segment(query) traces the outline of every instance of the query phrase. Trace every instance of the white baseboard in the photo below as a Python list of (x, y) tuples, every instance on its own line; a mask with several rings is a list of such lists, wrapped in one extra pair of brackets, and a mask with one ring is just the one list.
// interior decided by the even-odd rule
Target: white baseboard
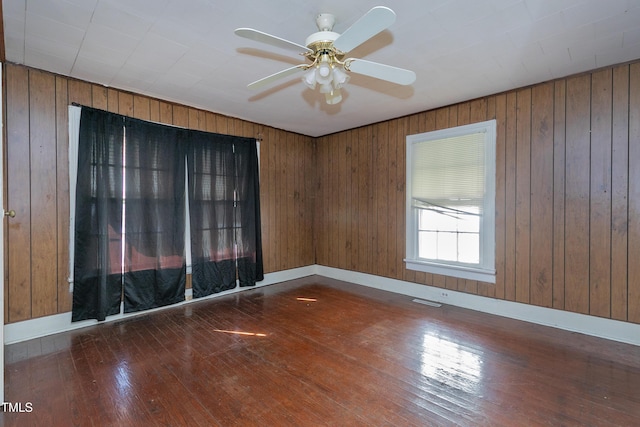
[[(256, 288), (314, 275), (318, 275), (400, 294), (519, 320), (640, 346), (640, 325), (559, 310), (474, 295), (395, 279), (317, 265), (303, 267), (266, 274), (262, 282), (257, 283)], [(5, 345), (94, 325), (99, 322), (92, 320), (71, 323), (71, 312), (4, 325), (4, 335)], [(209, 296), (195, 301), (218, 297), (254, 288), (238, 288)], [(143, 312), (110, 316), (107, 322), (152, 312), (148, 310)], [(179, 304), (186, 304), (192, 302), (190, 292), (187, 292), (187, 301)], [(154, 310), (162, 310), (169, 307), (162, 307)]]
[(318, 275), (392, 292), (496, 315), (515, 319), (621, 342), (640, 346), (640, 325), (636, 324), (570, 312), (480, 296), (409, 282), (362, 273), (321, 266), (316, 266), (316, 271)]
[[(71, 322), (71, 312), (68, 312), (4, 325), (4, 344), (10, 344), (54, 334), (82, 328), (99, 324), (97, 320), (90, 320), (75, 322)], [(195, 300), (191, 298), (191, 288), (185, 291), (186, 300), (178, 304), (140, 312), (110, 316), (105, 322), (109, 322), (144, 314), (196, 301), (200, 301), (248, 290), (309, 276), (316, 274), (316, 269), (314, 265), (266, 274), (264, 280), (256, 283), (256, 287), (237, 288)]]

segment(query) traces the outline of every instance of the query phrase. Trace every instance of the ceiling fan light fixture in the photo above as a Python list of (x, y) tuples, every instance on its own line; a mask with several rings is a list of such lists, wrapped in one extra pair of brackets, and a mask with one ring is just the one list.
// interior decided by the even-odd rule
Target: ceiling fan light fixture
[(326, 94), (332, 92), (334, 89), (334, 87), (329, 83), (325, 84), (322, 84), (320, 87), (320, 93), (322, 93)]
[(316, 85), (316, 67), (312, 67), (307, 70), (307, 72), (303, 75), (302, 80), (306, 86), (313, 90), (315, 89)]
[(337, 65), (339, 66), (334, 65), (333, 68), (333, 81), (334, 87), (339, 88), (341, 87), (348, 82), (350, 78), (349, 76), (345, 71), (342, 66)]
[(329, 63), (324, 63), (323, 61), (318, 67), (318, 74), (320, 78), (330, 78), (331, 72), (331, 67)]

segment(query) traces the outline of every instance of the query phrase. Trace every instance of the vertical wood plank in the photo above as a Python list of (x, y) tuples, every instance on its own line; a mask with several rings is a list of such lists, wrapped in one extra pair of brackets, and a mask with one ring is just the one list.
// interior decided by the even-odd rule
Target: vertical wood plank
[(150, 111), (150, 115), (149, 120), (153, 121), (154, 122), (160, 122), (160, 104), (159, 100), (155, 99), (150, 99), (149, 106)]
[(216, 132), (218, 133), (225, 134), (229, 134), (228, 125), (228, 118), (224, 116), (220, 115), (216, 115)]
[(355, 210), (353, 206), (353, 175), (351, 171), (353, 160), (353, 150), (351, 138), (352, 132), (348, 131), (342, 134), (342, 138), (344, 142), (344, 154), (345, 160), (343, 189), (345, 194), (345, 210), (344, 214), (345, 232), (345, 257), (344, 261), (345, 269), (352, 270), (354, 265), (353, 258), (354, 245), (353, 244), (353, 231), (354, 225), (352, 212)]
[(629, 214), (628, 225), (628, 254), (629, 258), (628, 275), (628, 321), (640, 324), (640, 262), (637, 262), (637, 254), (640, 254), (640, 145), (637, 141), (640, 141), (640, 63), (630, 64), (629, 79), (629, 200), (628, 210)]
[[(279, 238), (274, 242), (277, 262), (276, 267), (276, 271), (280, 270), (283, 263), (283, 259), (286, 254), (286, 237), (285, 232), (286, 222), (283, 213), (286, 208), (286, 183), (283, 178), (282, 168), (286, 160), (286, 134), (278, 131), (276, 167), (275, 174), (275, 179), (277, 183), (277, 192), (276, 199), (279, 203), (275, 207), (276, 228)], [(225, 132), (227, 131), (226, 126), (226, 120), (224, 120)], [(220, 130), (221, 120), (217, 121)]]
[(565, 141), (566, 135), (566, 80), (562, 79), (554, 83), (554, 182), (553, 241), (553, 308), (564, 309), (565, 301), (565, 215), (566, 147)]
[(93, 107), (93, 102), (92, 97), (93, 93), (91, 84), (81, 81), (73, 79), (69, 79), (67, 84), (68, 90), (69, 103), (76, 103), (84, 106)]
[(357, 132), (359, 156), (359, 167), (360, 171), (359, 180), (359, 187), (360, 191), (358, 205), (358, 210), (361, 214), (361, 219), (358, 238), (359, 251), (358, 258), (358, 263), (362, 272), (367, 272), (368, 270), (370, 256), (369, 233), (370, 222), (369, 221), (369, 214), (371, 207), (369, 198), (371, 182), (370, 178), (371, 174), (371, 148), (370, 141), (367, 136), (366, 128), (359, 128)]
[(29, 73), (29, 94), (30, 144), (31, 220), (31, 257), (32, 317), (39, 317), (57, 313), (58, 279), (57, 248), (57, 214), (56, 197), (57, 163), (51, 160), (57, 158), (55, 100), (55, 75), (32, 69)]
[(376, 243), (373, 247), (377, 254), (375, 262), (374, 274), (384, 276), (388, 275), (389, 225), (388, 209), (389, 199), (389, 167), (388, 163), (389, 153), (389, 125), (387, 121), (376, 124), (375, 128), (377, 136), (376, 165), (377, 168), (375, 176), (376, 182), (376, 224), (375, 231), (377, 235), (377, 239)]
[(451, 127), (456, 126), (459, 120), (458, 117), (460, 113), (459, 110), (462, 107), (455, 105), (454, 106), (446, 107), (445, 109), (447, 112), (448, 120), (449, 118), (448, 123), (445, 127)]
[(160, 102), (159, 105), (159, 121), (162, 123), (169, 124), (173, 124), (173, 108), (172, 104), (165, 102)]
[(317, 185), (314, 197), (314, 223), (315, 259), (316, 263), (320, 265), (326, 265), (326, 246), (324, 221), (325, 219), (324, 212), (324, 208), (326, 204), (326, 200), (325, 195), (326, 193), (324, 176), (326, 175), (326, 160), (324, 138), (318, 138), (315, 149), (316, 153), (315, 166)]
[(590, 75), (586, 75), (567, 79), (566, 153), (566, 180), (565, 187), (566, 191), (565, 218), (565, 306), (568, 310), (586, 314), (589, 310), (589, 205), (590, 163), (589, 155), (590, 151), (590, 102), (591, 82)]
[(118, 114), (124, 115), (130, 117), (134, 117), (134, 98), (133, 94), (125, 92), (119, 92), (118, 97)]
[(368, 214), (368, 230), (367, 241), (369, 257), (367, 261), (367, 267), (365, 273), (374, 274), (376, 265), (377, 249), (377, 216), (376, 205), (377, 183), (375, 175), (376, 171), (376, 151), (377, 145), (373, 126), (367, 126), (365, 129), (368, 148), (370, 166), (369, 171), (369, 179), (371, 183), (369, 187), (368, 203), (369, 207)]
[[(108, 92), (107, 88), (101, 85), (94, 84), (92, 87), (92, 92), (91, 97), (92, 102), (90, 106), (94, 108), (100, 109), (106, 111), (108, 107)], [(58, 77), (57, 80), (61, 80), (64, 78)], [(59, 121), (58, 123), (64, 123)], [(65, 98), (66, 100), (66, 93)]]
[(182, 106), (174, 105), (172, 109), (172, 121), (170, 124), (184, 128), (188, 128), (189, 124), (189, 108)]
[(148, 97), (140, 95), (133, 95), (133, 110), (132, 117), (143, 120), (147, 120), (147, 121), (151, 119), (150, 105), (150, 101)]
[(205, 130), (206, 126), (206, 116), (202, 115), (200, 110), (193, 108), (188, 108), (188, 128), (194, 130)]
[(304, 220), (306, 228), (306, 234), (305, 238), (306, 244), (306, 257), (300, 266), (315, 265), (315, 250), (314, 235), (315, 233), (313, 224), (315, 209), (315, 203), (314, 196), (317, 180), (317, 175), (314, 165), (314, 161), (316, 157), (315, 147), (316, 143), (312, 138), (305, 138), (303, 143), (305, 147), (305, 158), (303, 167), (301, 173), (303, 178), (304, 200), (303, 198)]
[(311, 229), (311, 239), (309, 249), (309, 258), (312, 264), (317, 264), (316, 251), (316, 244), (317, 230), (315, 226), (315, 216), (318, 211), (317, 206), (317, 199), (315, 195), (317, 191), (319, 180), (318, 172), (313, 165), (315, 164), (315, 159), (317, 159), (317, 141), (309, 137), (308, 142), (310, 144), (306, 170), (312, 169), (312, 179), (306, 179), (306, 206), (309, 226)]
[(546, 83), (533, 87), (532, 92), (531, 160), (531, 278), (531, 304), (547, 307), (552, 307), (553, 303), (553, 149), (553, 99), (553, 83)]
[(388, 124), (388, 153), (387, 157), (388, 179), (388, 198), (386, 206), (387, 228), (388, 232), (387, 241), (387, 267), (385, 275), (392, 278), (397, 278), (398, 274), (397, 265), (398, 267), (397, 257), (398, 253), (397, 246), (397, 236), (398, 218), (395, 213), (397, 202), (397, 188), (398, 184), (397, 177), (397, 157), (398, 145), (397, 130), (398, 120), (391, 120)]
[(118, 113), (119, 111), (119, 91), (116, 90), (112, 88), (108, 88), (107, 91), (107, 111), (114, 113)]
[(6, 64), (5, 70), (6, 92), (6, 104), (11, 107), (6, 109), (6, 154), (7, 207), (16, 211), (16, 216), (7, 220), (6, 246), (7, 262), (5, 275), (6, 283), (5, 288), (6, 304), (5, 318), (7, 323), (31, 319), (31, 225), (30, 180), (29, 89), (29, 77), (27, 68)]
[(283, 228), (286, 245), (283, 259), (280, 266), (281, 270), (285, 270), (288, 265), (288, 260), (292, 258), (295, 250), (295, 235), (286, 231), (292, 228), (295, 230), (294, 214), (295, 206), (293, 195), (295, 186), (293, 170), (294, 166), (293, 150), (294, 142), (292, 134), (287, 133), (286, 137), (285, 156), (285, 163), (283, 164), (282, 171), (283, 186), (286, 190), (285, 195), (285, 203), (283, 212), (283, 217), (286, 223)]
[(470, 114), (470, 108), (471, 102), (466, 102), (464, 103), (458, 104), (457, 109), (457, 121), (450, 123), (450, 127), (465, 125), (471, 123)]
[[(57, 149), (56, 160), (57, 164), (56, 171), (56, 187), (57, 225), (58, 245), (57, 249), (58, 259), (58, 272), (57, 285), (58, 289), (57, 302), (57, 313), (70, 312), (72, 305), (72, 295), (70, 291), (68, 282), (69, 274), (69, 230), (70, 204), (69, 185), (68, 128), (68, 89), (67, 78), (56, 76), (55, 80), (56, 102), (55, 112), (56, 116), (56, 145)], [(96, 89), (94, 86), (93, 100), (100, 98), (96, 95)], [(106, 100), (106, 90), (103, 90), (105, 102)], [(99, 86), (97, 88), (105, 89)]]
[(495, 253), (496, 283), (494, 287), (495, 297), (499, 299), (505, 299), (505, 269), (506, 247), (506, 94), (494, 96), (495, 102), (496, 136), (496, 198)]
[(516, 264), (516, 302), (530, 303), (530, 277), (531, 271), (530, 267), (531, 221), (531, 113), (531, 88), (517, 91), (516, 141), (516, 169), (515, 230), (516, 244), (515, 248)]
[(334, 190), (336, 195), (335, 202), (336, 211), (334, 214), (336, 221), (336, 239), (333, 244), (336, 249), (337, 258), (335, 265), (341, 269), (346, 269), (347, 265), (346, 259), (347, 247), (347, 206), (346, 177), (346, 159), (347, 155), (346, 150), (346, 143), (343, 136), (345, 134), (340, 134), (340, 139), (337, 134), (332, 137), (334, 144), (332, 144), (335, 168), (334, 169), (335, 185)]
[(321, 167), (318, 173), (318, 183), (320, 190), (320, 194), (318, 195), (316, 204), (318, 221), (315, 222), (320, 226), (316, 229), (318, 246), (316, 250), (317, 255), (317, 259), (323, 265), (329, 265), (329, 218), (330, 190), (330, 180), (329, 149), (329, 139), (325, 137), (318, 140), (316, 148)]
[(612, 109), (612, 70), (608, 68), (592, 74), (591, 101), (591, 142), (590, 169), (591, 173), (589, 217), (590, 226), (589, 243), (589, 284), (590, 288), (589, 305), (589, 314), (604, 317), (610, 317), (611, 311), (611, 163), (612, 140), (611, 133), (612, 121), (611, 117)]
[[(279, 252), (277, 246), (278, 234), (277, 207), (279, 187), (279, 183), (277, 179), (278, 139), (278, 133), (275, 129), (271, 128), (268, 134), (269, 154), (268, 166), (269, 180), (271, 187), (269, 191), (271, 196), (269, 203), (269, 220), (268, 224), (269, 229), (269, 233), (272, 237), (266, 243), (265, 249), (270, 253), (267, 259), (270, 259), (269, 266), (269, 272), (277, 271), (277, 267), (279, 263)], [(217, 127), (217, 119), (216, 124)]]
[[(270, 193), (271, 189), (270, 177), (268, 172), (270, 151), (270, 145), (267, 141), (268, 137), (268, 133), (263, 133), (263, 138), (259, 144), (259, 172), (261, 224), (261, 232), (263, 248), (263, 267), (266, 271), (267, 267), (270, 263), (270, 259), (271, 251), (268, 250), (268, 243), (271, 238), (269, 234), (270, 230), (268, 225), (269, 221), (269, 205), (271, 197)], [(206, 124), (206, 129), (208, 132), (212, 122), (213, 113), (208, 113), (205, 118)]]
[(351, 258), (349, 269), (355, 271), (359, 269), (358, 260), (358, 253), (360, 249), (358, 242), (358, 233), (361, 226), (360, 221), (360, 213), (358, 209), (358, 203), (360, 191), (358, 178), (360, 174), (360, 158), (361, 154), (358, 148), (357, 134), (357, 130), (349, 130), (349, 143), (351, 151), (351, 157), (350, 182), (351, 192), (349, 201), (351, 209), (351, 231), (350, 236)]
[(627, 250), (628, 246), (627, 231), (628, 212), (629, 154), (629, 66), (625, 65), (614, 68), (613, 73), (612, 130), (612, 166), (611, 183), (612, 187), (611, 200), (611, 300), (611, 317), (616, 320), (627, 321), (628, 292), (627, 279), (628, 257)]
[(506, 202), (506, 236), (505, 243), (506, 247), (505, 256), (505, 299), (512, 301), (516, 301), (516, 189), (516, 140), (517, 108), (517, 97), (516, 92), (508, 92), (506, 102), (507, 102), (506, 119), (506, 145), (505, 149), (506, 171), (505, 182), (506, 190), (505, 194)]

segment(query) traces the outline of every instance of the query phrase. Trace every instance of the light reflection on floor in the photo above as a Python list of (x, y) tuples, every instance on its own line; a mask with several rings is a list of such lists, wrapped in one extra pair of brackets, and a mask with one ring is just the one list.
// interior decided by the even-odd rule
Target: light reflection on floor
[(425, 333), (423, 339), (421, 361), (421, 373), (425, 376), (455, 389), (470, 393), (478, 393), (482, 382), (483, 371), (482, 361), (479, 355), (466, 349), (455, 342), (451, 341), (445, 336), (435, 336)]
[(132, 392), (132, 384), (130, 376), (131, 371), (127, 359), (122, 359), (115, 365), (114, 376), (116, 383), (116, 389), (118, 394), (117, 405), (117, 410), (126, 415), (130, 409), (130, 405), (133, 399)]

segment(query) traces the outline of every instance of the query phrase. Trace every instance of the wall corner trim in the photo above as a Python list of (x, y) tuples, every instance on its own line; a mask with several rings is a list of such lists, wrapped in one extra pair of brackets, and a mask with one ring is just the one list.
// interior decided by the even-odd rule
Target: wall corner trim
[(637, 324), (543, 307), (491, 298), (394, 279), (362, 273), (321, 266), (316, 266), (317, 274), (326, 277), (405, 295), (469, 309), (486, 313), (556, 328), (629, 344), (640, 346), (640, 324)]
[[(257, 284), (256, 288), (306, 277), (316, 275), (400, 294), (514, 319), (620, 342), (640, 346), (640, 324), (620, 321), (536, 306), (491, 298), (394, 279), (368, 274), (318, 265), (312, 265), (265, 274), (265, 279)], [(4, 325), (4, 334), (5, 344), (11, 344), (57, 333), (69, 331), (99, 324), (93, 320), (72, 323), (70, 312)], [(197, 300), (202, 301), (255, 288), (237, 288)], [(154, 310), (147, 310), (139, 313), (112, 316), (107, 321), (115, 321), (141, 314), (146, 314)], [(161, 310), (192, 302), (188, 300), (179, 304), (154, 309)]]
[[(67, 312), (4, 325), (4, 344), (7, 345), (58, 333), (79, 329), (99, 324), (96, 320), (88, 320), (71, 323), (71, 312)], [(195, 300), (191, 299), (191, 289), (186, 290), (186, 300), (181, 303), (135, 313), (114, 315), (109, 317), (105, 322), (110, 322), (150, 313), (154, 311), (163, 310), (197, 301), (201, 301), (274, 284), (317, 274), (315, 265), (302, 267), (265, 274), (264, 280), (257, 283), (255, 287), (237, 288), (215, 294)]]

